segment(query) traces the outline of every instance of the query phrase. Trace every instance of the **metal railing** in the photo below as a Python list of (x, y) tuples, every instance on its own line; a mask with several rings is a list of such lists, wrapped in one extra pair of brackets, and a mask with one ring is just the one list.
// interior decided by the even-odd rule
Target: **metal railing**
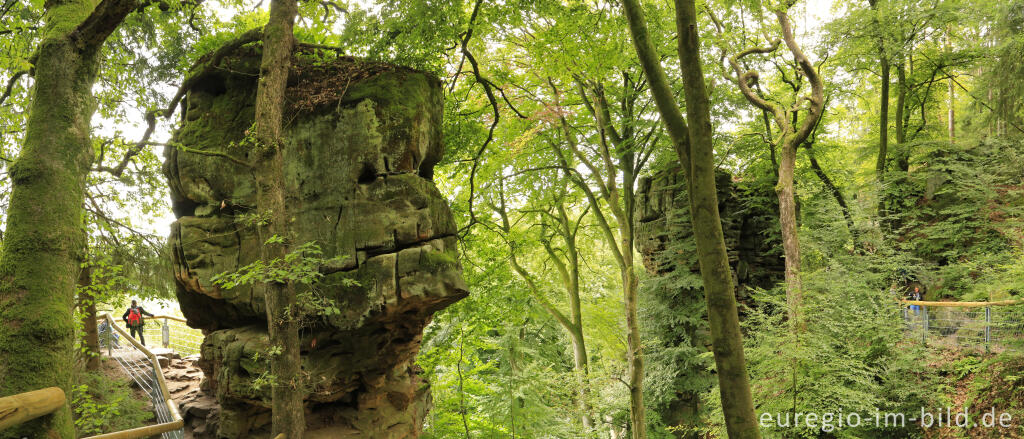
[(147, 437), (159, 434), (162, 439), (182, 439), (184, 435), (184, 422), (179, 412), (177, 404), (171, 397), (157, 358), (148, 348), (133, 338), (123, 329), (116, 324), (110, 313), (106, 313), (99, 319), (106, 322), (108, 328), (101, 333), (101, 352), (114, 359), (132, 379), (151, 399), (158, 424), (149, 426), (92, 436), (85, 439), (133, 439)]
[[(124, 371), (150, 397), (158, 424), (92, 436), (83, 439), (136, 439), (159, 435), (164, 439), (184, 439), (184, 422), (177, 405), (172, 399), (157, 358), (153, 352), (118, 326), (110, 313), (106, 312), (98, 320), (106, 323), (100, 332), (101, 352), (115, 360)], [(54, 412), (67, 403), (64, 391), (56, 386), (4, 397), (0, 397), (0, 431)], [(202, 339), (202, 332), (185, 326), (185, 320), (177, 317), (160, 315), (152, 318), (163, 319), (163, 325), (157, 327), (163, 347), (170, 347), (186, 355), (198, 352)]]
[(201, 331), (187, 326), (186, 320), (178, 317), (163, 315), (157, 315), (150, 318), (150, 321), (157, 321), (162, 320), (162, 325), (145, 326), (144, 331), (144, 336), (151, 340), (157, 339), (161, 340), (161, 345), (165, 348), (170, 348), (184, 356), (200, 353), (200, 347), (204, 337)]
[(988, 352), (1015, 351), (1024, 352), (1024, 301), (978, 302), (953, 302), (909, 301), (903, 300), (901, 304), (901, 313), (906, 325), (908, 336), (919, 339), (922, 343), (951, 347), (978, 349)]

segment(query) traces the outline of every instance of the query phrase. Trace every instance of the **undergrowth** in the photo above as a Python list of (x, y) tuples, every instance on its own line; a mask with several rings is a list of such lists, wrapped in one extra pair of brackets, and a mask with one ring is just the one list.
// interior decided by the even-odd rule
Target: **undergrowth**
[(106, 359), (102, 364), (100, 372), (80, 372), (76, 377), (76, 382), (72, 390), (71, 403), (76, 431), (79, 437), (113, 432), (145, 426), (155, 418), (149, 402), (141, 392), (134, 392), (130, 378), (121, 375), (117, 365)]

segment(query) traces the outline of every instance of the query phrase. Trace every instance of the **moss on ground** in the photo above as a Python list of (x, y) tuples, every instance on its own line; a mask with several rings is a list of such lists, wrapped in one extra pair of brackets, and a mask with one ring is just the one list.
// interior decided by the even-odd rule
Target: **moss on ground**
[(72, 407), (77, 437), (115, 432), (152, 424), (155, 418), (152, 406), (148, 395), (136, 386), (114, 360), (105, 357), (98, 372), (83, 372), (76, 375), (72, 395)]

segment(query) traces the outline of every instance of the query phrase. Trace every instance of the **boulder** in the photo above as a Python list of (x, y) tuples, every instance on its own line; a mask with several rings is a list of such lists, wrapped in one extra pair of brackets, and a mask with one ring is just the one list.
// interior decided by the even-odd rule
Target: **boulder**
[[(456, 227), (447, 203), (431, 180), (434, 166), (443, 154), (441, 139), (442, 94), (439, 80), (429, 74), (388, 64), (330, 55), (299, 45), (290, 74), (284, 135), (284, 164), (292, 240), (296, 243), (314, 242), (331, 262), (318, 268), (323, 278), (299, 292), (333, 305), (339, 312), (314, 313), (302, 323), (302, 369), (307, 378), (306, 418), (310, 430), (329, 428), (356, 432), (357, 437), (392, 438), (416, 437), (421, 429), (430, 390), (413, 364), (424, 328), (433, 314), (467, 295), (456, 250)], [(246, 135), (253, 121), (259, 50), (248, 45), (221, 59), (214, 68), (202, 69), (185, 98), (182, 126), (165, 152), (164, 172), (170, 185), (175, 221), (169, 239), (179, 302), (189, 325), (206, 333), (198, 363), (206, 375), (201, 388), (216, 397), (219, 407), (217, 438), (265, 437), (269, 432), (270, 386), (264, 382), (268, 352), (264, 298), (259, 287), (222, 288), (213, 282), (214, 275), (234, 271), (259, 259), (262, 242), (253, 219), (258, 209), (257, 182), (246, 163), (258, 159)]]

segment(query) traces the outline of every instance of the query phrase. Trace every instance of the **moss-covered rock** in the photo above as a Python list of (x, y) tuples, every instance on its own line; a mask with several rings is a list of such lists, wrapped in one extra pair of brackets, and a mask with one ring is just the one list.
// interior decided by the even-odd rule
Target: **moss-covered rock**
[[(782, 278), (784, 268), (781, 256), (775, 245), (778, 235), (777, 208), (772, 209), (752, 199), (765, 197), (761, 192), (770, 191), (768, 187), (738, 187), (729, 173), (720, 171), (715, 175), (723, 233), (740, 300), (745, 296), (745, 291), (750, 287), (770, 288)], [(692, 240), (693, 233), (689, 220), (688, 196), (686, 192), (685, 178), (680, 169), (672, 167), (641, 179), (638, 186), (636, 209), (636, 248), (642, 254), (648, 273), (661, 274), (674, 270), (681, 261), (689, 261), (688, 270), (699, 274), (698, 261), (695, 254), (658, 261), (657, 255), (665, 249), (669, 241)]]
[[(707, 352), (710, 340), (706, 319), (706, 305), (693, 234), (685, 177), (679, 168), (667, 168), (642, 179), (638, 185), (636, 211), (636, 246), (651, 277), (641, 285), (641, 316), (643, 336), (649, 345), (646, 370), (649, 375), (660, 379), (650, 380), (646, 393), (652, 411), (659, 415), (664, 426), (680, 427), (672, 433), (678, 438), (694, 438), (696, 427), (701, 425), (704, 407), (699, 397), (713, 386), (710, 358), (700, 354)], [(716, 182), (723, 232), (739, 301), (746, 300), (750, 287), (770, 288), (783, 278), (783, 261), (770, 236), (778, 236), (777, 212), (756, 200), (766, 198), (764, 192), (772, 190), (770, 186), (739, 187), (727, 172), (717, 172)]]
[[(395, 66), (347, 58), (319, 59), (300, 47), (290, 76), (285, 131), (285, 175), (291, 188), (287, 201), (294, 221), (289, 225), (297, 243), (315, 241), (328, 257), (341, 256), (340, 261), (320, 268), (324, 276), (314, 287), (317, 294), (336, 303), (341, 312), (315, 319), (302, 329), (302, 368), (308, 377), (307, 418), (310, 430), (325, 429), (338, 437), (398, 438), (415, 436), (421, 428), (429, 390), (413, 368), (422, 330), (434, 313), (467, 295), (455, 247), (456, 228), (448, 205), (430, 179), (433, 166), (441, 156), (441, 84), (431, 75)], [(164, 171), (169, 181), (176, 220), (169, 240), (182, 310), (190, 325), (207, 331), (200, 364), (206, 373), (208, 387), (221, 405), (218, 437), (259, 437), (269, 431), (270, 386), (265, 383), (267, 344), (265, 307), (261, 289), (244, 286), (226, 289), (213, 285), (212, 276), (234, 270), (259, 259), (261, 242), (245, 217), (257, 211), (257, 184), (250, 168), (242, 164), (256, 159), (246, 138), (253, 120), (258, 50), (245, 46), (202, 75), (187, 95), (182, 125), (165, 155)]]

